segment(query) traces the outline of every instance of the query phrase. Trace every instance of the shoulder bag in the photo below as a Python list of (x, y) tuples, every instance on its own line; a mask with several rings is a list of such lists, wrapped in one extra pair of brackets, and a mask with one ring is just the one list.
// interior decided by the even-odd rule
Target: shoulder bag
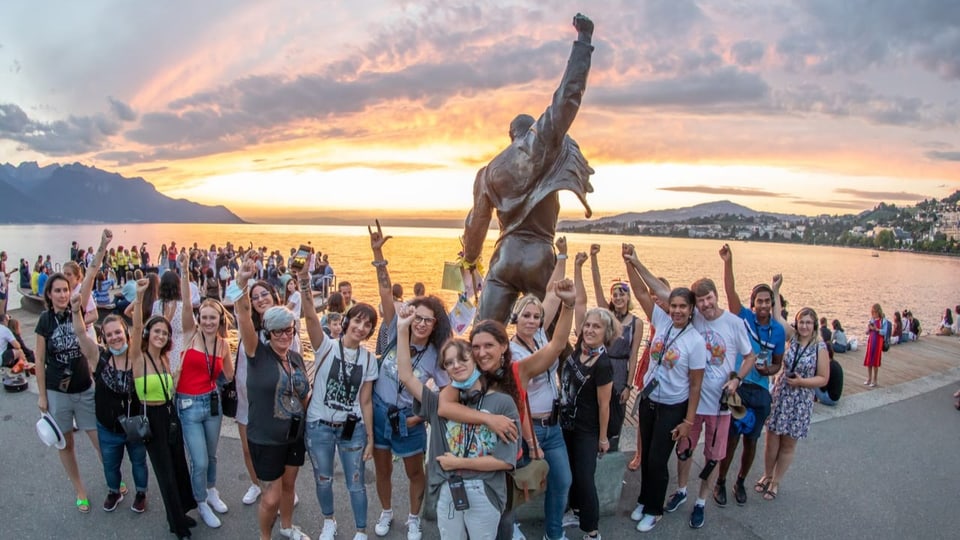
[[(511, 509), (528, 502), (546, 489), (547, 478), (549, 471), (549, 466), (545, 459), (533, 457), (527, 465), (507, 473), (510, 480), (508, 487), (513, 494), (509, 498), (512, 502)], [(536, 457), (539, 444), (535, 432), (532, 441), (531, 455)], [(527, 418), (532, 419), (532, 415), (530, 410), (529, 401), (525, 400)]]

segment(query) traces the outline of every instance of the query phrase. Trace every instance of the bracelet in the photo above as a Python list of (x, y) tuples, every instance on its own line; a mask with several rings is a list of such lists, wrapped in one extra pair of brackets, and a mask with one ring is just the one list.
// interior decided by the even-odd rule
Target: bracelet
[(388, 265), (388, 261), (385, 259), (381, 260), (375, 260), (370, 263), (375, 267), (385, 267)]
[(609, 440), (605, 439), (601, 439), (599, 442), (599, 444), (609, 444)]
[(566, 254), (558, 254), (557, 256), (557, 260), (564, 260), (568, 259), (568, 255)]
[(562, 304), (564, 308), (571, 309), (571, 310), (575, 308), (575, 304), (570, 304), (564, 303)]
[(735, 373), (734, 376), (734, 378), (740, 382), (744, 381), (743, 380), (741, 376), (738, 375), (740, 374)]
[(683, 419), (682, 422), (687, 424), (691, 426), (693, 426), (693, 422), (686, 420), (688, 419)]

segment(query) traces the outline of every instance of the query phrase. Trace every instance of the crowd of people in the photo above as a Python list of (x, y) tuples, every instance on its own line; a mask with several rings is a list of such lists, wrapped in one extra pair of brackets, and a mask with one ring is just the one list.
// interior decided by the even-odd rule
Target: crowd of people
[[(64, 428), (60, 459), (76, 493), (75, 508), (87, 513), (92, 508), (75, 454), (74, 432), (85, 432), (101, 459), (108, 492), (102, 510), (114, 511), (129, 493), (120, 471), (125, 452), (133, 467), (133, 511), (147, 510), (148, 455), (171, 533), (188, 538), (199, 521), (212, 528), (220, 527), (228, 506), (218, 492), (217, 455), (228, 387), (236, 386), (236, 418), (250, 484), (241, 502), (257, 503), (260, 538), (270, 539), (279, 519), (279, 535), (296, 540), (309, 539), (294, 519), (298, 473), (309, 457), (322, 518), (318, 538), (330, 540), (342, 529), (334, 504), (334, 459), (339, 456), (357, 540), (386, 535), (400, 522), (409, 540), (421, 539), (423, 507), (434, 507), (441, 538), (523, 538), (522, 525), (515, 518), (511, 475), (534, 461), (545, 461), (544, 527), (547, 539), (565, 538), (565, 528), (578, 527), (587, 538), (600, 538), (602, 525), (595, 477), (599, 456), (618, 449), (629, 397), (636, 389), (637, 451), (629, 467), (641, 471), (641, 484), (632, 518), (643, 533), (686, 503), (694, 453), (702, 434), (704, 460), (688, 522), (693, 529), (705, 526), (708, 497), (721, 507), (728, 503), (728, 484), (738, 505), (746, 504), (750, 488), (764, 501), (777, 499), (800, 442), (808, 435), (814, 401), (831, 400), (825, 389), (835, 374), (829, 358), (851, 347), (838, 320), (829, 327), (807, 306), (786, 323), (781, 275), (752, 287), (746, 304), (737, 291), (731, 248), (720, 249), (726, 307), (721, 307), (716, 283), (707, 277), (673, 290), (647, 267), (631, 244), (622, 245), (625, 279), (605, 289), (597, 262), (598, 244), (574, 255), (573, 279), (567, 279), (568, 248), (564, 237), (556, 241), (557, 256), (545, 297), (523, 296), (514, 305), (510, 321), (475, 321), (467, 339), (454, 337), (444, 301), (419, 289), (408, 301), (390, 276), (384, 250), (389, 239), (378, 226), (369, 233), (380, 307), (354, 299), (348, 281), (329, 297), (325, 316), (303, 306), (329, 268), (264, 249), (165, 249), (166, 270), (158, 276), (141, 251), (138, 269), (111, 264), (111, 233), (106, 229), (90, 260), (68, 262), (46, 278), (42, 292), (46, 307), (37, 324), (36, 370), (40, 410)], [(913, 335), (908, 311), (889, 324), (879, 304), (872, 307), (864, 360), (872, 386), (890, 335)], [(98, 324), (93, 296), (104, 272), (131, 273), (121, 292), (128, 305)], [(368, 523), (364, 462), (373, 459), (380, 510), (376, 523)], [(397, 498), (391, 478), (395, 464), (401, 464), (410, 486)], [(13, 337), (3, 355), (26, 360), (27, 346)], [(583, 269), (589, 260), (596, 307), (589, 308)], [(766, 433), (762, 471), (752, 480), (758, 440)], [(670, 455), (676, 454), (677, 491), (668, 494)], [(131, 419), (139, 419), (150, 431), (144, 437), (131, 433)], [(648, 347), (643, 320), (633, 312), (635, 300), (650, 323)], [(239, 332), (235, 357), (226, 338), (233, 327)], [(218, 294), (199, 294), (212, 281)], [(735, 460), (736, 476), (727, 481)], [(308, 338), (301, 343), (301, 323)]]

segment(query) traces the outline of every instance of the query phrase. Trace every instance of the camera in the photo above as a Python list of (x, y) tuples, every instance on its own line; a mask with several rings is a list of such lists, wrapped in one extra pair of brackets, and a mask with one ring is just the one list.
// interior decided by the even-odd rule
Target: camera
[(305, 265), (312, 251), (311, 247), (306, 245), (300, 245), (300, 246), (293, 259), (290, 266), (292, 270), (299, 272)]
[(290, 441), (294, 440), (298, 438), (300, 434), (300, 430), (303, 418), (301, 414), (292, 414), (290, 418), (290, 422), (287, 435), (287, 440)]
[(168, 443), (172, 445), (177, 439), (179, 434), (179, 423), (177, 419), (174, 414), (171, 414), (170, 421), (168, 425)]
[(448, 482), (452, 500), (453, 501), (455, 510), (460, 511), (468, 510), (470, 506), (463, 479), (460, 475), (454, 475), (449, 478)]
[(347, 441), (352, 439), (356, 426), (359, 420), (359, 416), (353, 413), (350, 413), (347, 418), (342, 427), (341, 440)]
[(219, 391), (213, 391), (210, 395), (210, 417), (218, 416), (220, 412), (220, 408)]
[(400, 417), (400, 412), (399, 408), (394, 405), (389, 405), (387, 413), (387, 417), (390, 423), (393, 434), (399, 435), (401, 426), (400, 425), (401, 418)]
[(560, 398), (554, 398), (553, 403), (550, 415), (548, 422), (549, 425), (553, 425), (558, 424), (562, 405)]
[(648, 399), (652, 393), (659, 385), (659, 381), (657, 378), (653, 378), (647, 385), (645, 385), (641, 392), (642, 399)]
[(58, 387), (59, 391), (66, 393), (70, 385), (72, 378), (73, 370), (69, 367), (64, 370), (61, 380), (59, 382)]

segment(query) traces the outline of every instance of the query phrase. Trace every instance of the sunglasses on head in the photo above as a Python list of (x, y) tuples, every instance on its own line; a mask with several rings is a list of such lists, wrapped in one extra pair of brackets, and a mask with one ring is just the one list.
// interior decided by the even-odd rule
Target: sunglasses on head
[(286, 336), (293, 336), (295, 333), (295, 327), (291, 326), (286, 328), (270, 330), (270, 334), (275, 337)]
[(623, 291), (624, 292), (629, 293), (630, 291), (629, 285), (621, 282), (622, 283), (616, 283), (611, 287), (611, 291), (619, 289)]

